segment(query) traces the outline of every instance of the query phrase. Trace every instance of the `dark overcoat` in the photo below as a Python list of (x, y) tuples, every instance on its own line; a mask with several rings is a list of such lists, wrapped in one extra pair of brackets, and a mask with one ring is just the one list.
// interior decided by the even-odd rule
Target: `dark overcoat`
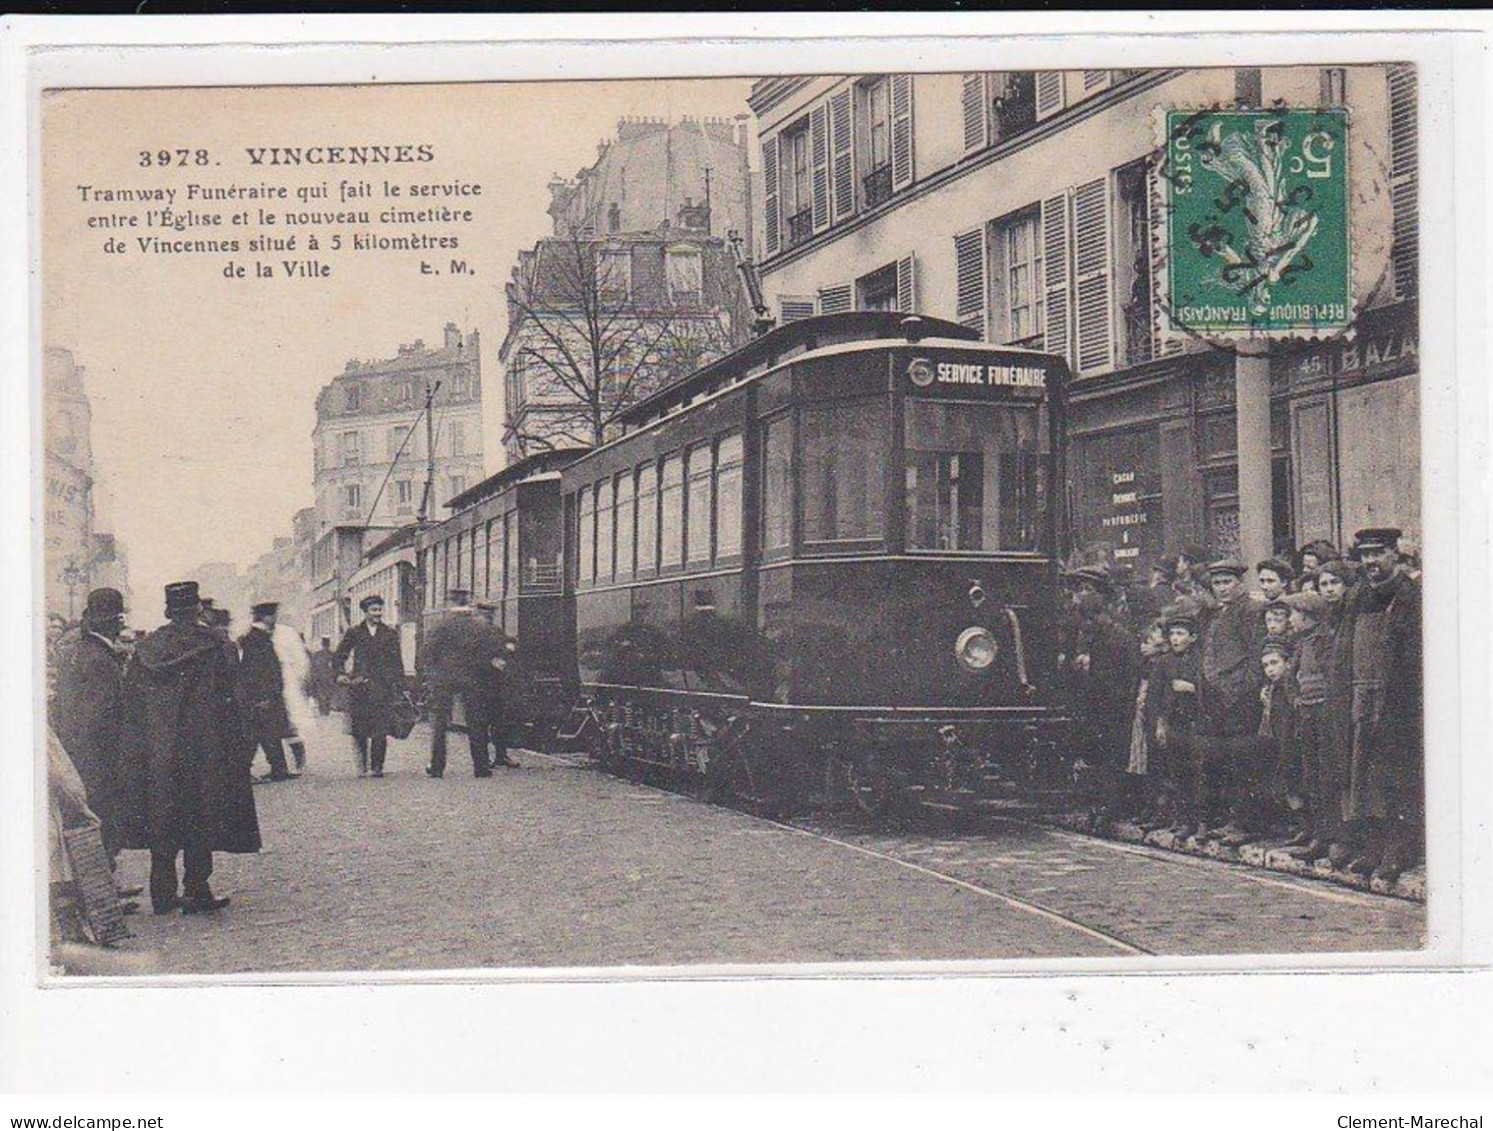
[(468, 699), (479, 699), (484, 706), (497, 697), (496, 671), (491, 661), (503, 654), (504, 638), (499, 631), (479, 616), (467, 614), (452, 614), (443, 619), (426, 633), (421, 667), (433, 704), (448, 706), (453, 696), (459, 694)]
[(122, 678), (126, 653), (107, 638), (91, 632), (83, 634), (59, 666), (52, 718), (54, 729), (76, 767), (86, 789), (89, 806), (102, 821), (105, 848), (112, 848), (117, 841), (120, 803), (120, 744), (122, 729)]
[(252, 751), (247, 747), (235, 698), (236, 675), (232, 649), (214, 631), (193, 622), (174, 621), (147, 636), (137, 646), (123, 676), (124, 733), (121, 748), (121, 835), (123, 846), (170, 853), (186, 848), (239, 853), (258, 851), (261, 845), (250, 770)]
[(294, 735), (285, 705), (283, 672), (270, 633), (256, 627), (238, 639), (241, 656), (238, 666), (237, 702), (243, 716), (244, 728), (251, 741), (283, 739)]
[[(1418, 581), (1399, 573), (1378, 586), (1364, 579), (1346, 596), (1334, 636), (1327, 694), (1329, 759), (1331, 775), (1341, 790), (1343, 816), (1347, 819), (1403, 815), (1418, 810), (1423, 796), (1423, 693), (1422, 593)], [(1384, 691), (1373, 719), (1369, 720), (1360, 742), (1354, 742), (1354, 636), (1360, 617), (1383, 612)]]
[(350, 659), (349, 728), (356, 739), (384, 736), (394, 733), (392, 719), (395, 707), (404, 696), (404, 669), (398, 629), (365, 621), (347, 632), (336, 649), (334, 661), (337, 673), (347, 672)]

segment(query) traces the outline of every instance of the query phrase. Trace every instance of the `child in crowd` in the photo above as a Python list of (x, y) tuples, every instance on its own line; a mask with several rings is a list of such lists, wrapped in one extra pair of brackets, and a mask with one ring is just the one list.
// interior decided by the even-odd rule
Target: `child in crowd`
[(1148, 830), (1160, 824), (1164, 800), (1160, 786), (1159, 762), (1153, 765), (1148, 724), (1150, 688), (1155, 677), (1159, 660), (1168, 650), (1166, 627), (1162, 619), (1158, 618), (1149, 624), (1140, 644), (1142, 673), (1137, 685), (1132, 723), (1129, 758), (1126, 769), (1136, 787), (1129, 791), (1140, 799), (1140, 824)]
[(1271, 598), (1264, 608), (1262, 614), (1267, 636), (1286, 637), (1289, 633), (1289, 618), (1290, 610), (1281, 597)]
[(1148, 697), (1153, 696), (1155, 746), (1151, 750), (1152, 769), (1157, 773), (1160, 792), (1173, 818), (1172, 831), (1180, 836), (1192, 832), (1198, 819), (1193, 742), (1198, 716), (1198, 702), (1201, 679), (1198, 649), (1199, 619), (1197, 605), (1190, 601), (1178, 601), (1163, 611), (1168, 651), (1157, 659)]
[(1278, 823), (1281, 807), (1286, 809), (1293, 839), (1305, 828), (1304, 809), (1296, 739), (1296, 689), (1291, 669), (1296, 647), (1285, 636), (1269, 636), (1261, 646), (1261, 662), (1266, 682), (1260, 693), (1263, 707), (1258, 735), (1261, 741), (1260, 756), (1255, 767), (1255, 818), (1260, 828), (1270, 828)]
[(1267, 603), (1276, 601), (1287, 592), (1290, 584), (1296, 578), (1296, 570), (1287, 562), (1276, 557), (1260, 562), (1256, 567), (1256, 575), (1259, 591)]
[(1296, 680), (1295, 743), (1301, 770), (1301, 780), (1307, 821), (1301, 832), (1288, 843), (1288, 850), (1302, 859), (1314, 860), (1322, 856), (1340, 833), (1341, 815), (1339, 789), (1331, 779), (1330, 762), (1325, 756), (1327, 671), (1333, 641), (1325, 620), (1329, 603), (1317, 592), (1304, 591), (1285, 598), (1290, 611), (1290, 626), (1296, 649)]

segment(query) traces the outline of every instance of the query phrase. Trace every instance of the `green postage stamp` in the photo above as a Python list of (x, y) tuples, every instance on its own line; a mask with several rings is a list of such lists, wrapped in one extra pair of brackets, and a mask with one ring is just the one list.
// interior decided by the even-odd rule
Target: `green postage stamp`
[(1167, 197), (1168, 295), (1171, 322), (1178, 328), (1209, 335), (1285, 335), (1346, 329), (1353, 313), (1347, 154), (1348, 111), (1341, 108), (1282, 108), (1262, 110), (1167, 110), (1164, 176)]

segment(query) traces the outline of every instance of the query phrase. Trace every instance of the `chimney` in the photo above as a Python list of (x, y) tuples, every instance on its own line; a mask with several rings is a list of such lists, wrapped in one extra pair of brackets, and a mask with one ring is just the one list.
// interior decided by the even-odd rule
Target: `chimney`
[(460, 350), (462, 343), (462, 336), (455, 322), (447, 322), (444, 328), (444, 348), (449, 351)]

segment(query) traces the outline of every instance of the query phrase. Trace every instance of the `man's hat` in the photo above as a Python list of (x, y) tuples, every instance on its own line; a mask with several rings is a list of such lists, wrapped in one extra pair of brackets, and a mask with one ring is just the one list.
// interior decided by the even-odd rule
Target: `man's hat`
[(267, 616), (274, 615), (278, 612), (279, 602), (267, 601), (254, 604), (251, 608), (251, 617), (255, 620), (259, 620)]
[(1285, 594), (1280, 597), (1269, 601), (1264, 604), (1261, 611), (1267, 612), (1273, 609), (1279, 609), (1289, 611), (1290, 606), (1285, 602)]
[(1352, 554), (1356, 559), (1366, 550), (1397, 550), (1402, 531), (1398, 528), (1366, 528), (1356, 532)]
[(1113, 591), (1114, 583), (1109, 570), (1102, 566), (1096, 565), (1078, 567), (1070, 572), (1070, 578), (1077, 580), (1086, 581), (1107, 592)]
[(450, 604), (465, 606), (471, 603), (472, 592), (469, 589), (457, 587), (452, 587), (447, 590), (448, 600)]
[(1269, 654), (1276, 654), (1289, 661), (1294, 657), (1296, 649), (1290, 638), (1276, 635), (1266, 636), (1261, 646), (1260, 653), (1262, 657)]
[(97, 623), (107, 622), (123, 616), (125, 609), (123, 597), (119, 590), (112, 588), (99, 588), (91, 591), (88, 595), (83, 613), (83, 619)]
[(477, 601), (475, 607), (482, 611), (487, 612), (496, 611), (498, 607), (497, 604), (489, 600)]
[(225, 627), (231, 624), (232, 618), (231, 611), (225, 608), (213, 608), (208, 611), (208, 623), (213, 626), (220, 626)]
[(385, 602), (383, 597), (379, 595), (369, 595), (360, 600), (359, 605), (360, 610), (366, 612), (372, 605), (384, 606)]
[(1257, 573), (1263, 570), (1268, 570), (1274, 572), (1284, 581), (1292, 581), (1296, 576), (1296, 570), (1291, 564), (1283, 559), (1271, 557), (1258, 563), (1255, 568)]
[(200, 597), (198, 582), (192, 581), (182, 581), (169, 584), (165, 586), (166, 615), (169, 617), (195, 610), (202, 604)]
[(1230, 574), (1236, 577), (1241, 577), (1246, 573), (1246, 568), (1238, 559), (1230, 557), (1216, 560), (1206, 565), (1206, 574), (1210, 577), (1215, 574), (1221, 573)]
[(320, 638), (321, 645), (325, 646), (329, 646), (331, 642), (330, 637), (324, 636)]
[(1280, 602), (1290, 609), (1295, 610), (1319, 620), (1326, 614), (1328, 607), (1328, 601), (1318, 593), (1310, 590), (1305, 590), (1300, 592), (1285, 595)]

